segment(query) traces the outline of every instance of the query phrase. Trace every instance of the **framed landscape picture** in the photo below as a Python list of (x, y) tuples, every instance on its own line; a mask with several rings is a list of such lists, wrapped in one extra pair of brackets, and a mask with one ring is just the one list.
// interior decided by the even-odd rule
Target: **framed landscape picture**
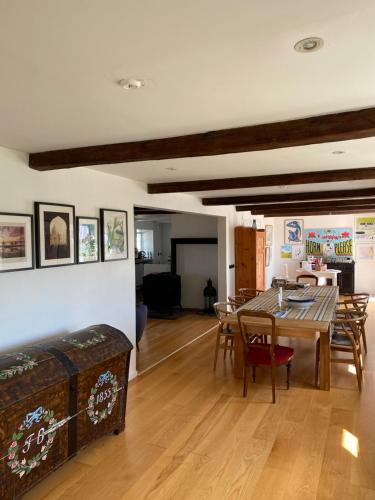
[(18, 271), (25, 270), (29, 270), (34, 268), (33, 226), (33, 216), (28, 214), (0, 213), (0, 272)]
[(92, 217), (76, 217), (76, 228), (77, 258), (77, 263), (81, 264), (86, 263), (93, 263), (99, 261), (99, 219)]
[(118, 210), (106, 209), (100, 209), (100, 218), (102, 249), (102, 261), (111, 261), (128, 259), (128, 245), (127, 212)]
[(37, 261), (37, 267), (41, 268), (75, 264), (75, 233), (74, 229), (75, 223), (75, 208), (71, 205), (56, 204), (52, 203), (35, 202), (36, 239)]
[(284, 222), (284, 243), (287, 244), (292, 245), (296, 244), (301, 245), (303, 241), (303, 219), (286, 219)]

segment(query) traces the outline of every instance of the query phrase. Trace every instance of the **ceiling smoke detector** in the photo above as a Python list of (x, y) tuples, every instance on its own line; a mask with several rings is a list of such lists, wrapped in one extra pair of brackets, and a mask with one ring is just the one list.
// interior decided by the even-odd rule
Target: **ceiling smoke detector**
[(332, 154), (336, 155), (340, 155), (345, 154), (345, 151), (341, 150), (334, 150), (336, 151), (332, 151)]
[(127, 90), (137, 90), (145, 86), (145, 81), (141, 79), (131, 78), (126, 78), (128, 79), (123, 79), (119, 80), (118, 84), (124, 89)]
[(323, 39), (318, 37), (309, 37), (299, 41), (294, 45), (294, 49), (298, 52), (307, 53), (316, 51), (323, 47), (324, 43)]

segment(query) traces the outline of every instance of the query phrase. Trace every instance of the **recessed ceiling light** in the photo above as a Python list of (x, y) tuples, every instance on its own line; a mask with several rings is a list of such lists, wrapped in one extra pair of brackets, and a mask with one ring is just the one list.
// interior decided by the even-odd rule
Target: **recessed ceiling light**
[(337, 151), (333, 151), (332, 154), (336, 155), (340, 155), (345, 153), (345, 151), (341, 150), (335, 150)]
[(118, 81), (118, 83), (123, 89), (128, 90), (137, 90), (145, 86), (145, 81), (142, 79), (132, 78), (128, 78), (126, 79), (122, 79)]
[(323, 39), (318, 37), (309, 37), (299, 41), (294, 45), (294, 49), (298, 52), (307, 53), (316, 51), (323, 47), (324, 43)]

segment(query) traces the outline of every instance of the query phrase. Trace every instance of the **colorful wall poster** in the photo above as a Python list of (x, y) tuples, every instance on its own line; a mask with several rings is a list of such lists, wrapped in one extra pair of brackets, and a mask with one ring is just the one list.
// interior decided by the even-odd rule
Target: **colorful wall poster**
[(357, 241), (375, 241), (375, 217), (357, 217), (355, 224), (355, 237)]
[(298, 260), (300, 261), (305, 259), (305, 247), (302, 245), (293, 245), (292, 248), (292, 259), (294, 260)]
[(281, 258), (287, 259), (291, 259), (292, 257), (292, 245), (286, 244), (282, 245), (281, 246)]
[(375, 259), (375, 245), (373, 244), (358, 244), (356, 247), (356, 259), (359, 260), (365, 260), (370, 261)]
[(284, 222), (284, 243), (293, 245), (302, 244), (303, 232), (303, 219), (285, 219)]
[(305, 229), (304, 233), (305, 241), (305, 250), (307, 255), (311, 255), (321, 257), (335, 258), (336, 257), (351, 257), (353, 254), (353, 229), (348, 227), (344, 228), (327, 228)]

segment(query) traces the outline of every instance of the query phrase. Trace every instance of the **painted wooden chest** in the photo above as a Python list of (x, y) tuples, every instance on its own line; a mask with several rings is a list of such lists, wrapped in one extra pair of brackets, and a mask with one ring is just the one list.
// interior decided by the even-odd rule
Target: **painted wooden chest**
[(92, 441), (108, 433), (124, 431), (130, 356), (132, 345), (123, 333), (107, 325), (95, 325), (80, 331), (40, 344), (22, 349), (16, 353), (0, 357), (0, 500), (16, 499)]
[(0, 356), (0, 499), (6, 500), (18, 497), (68, 459), (68, 426), (57, 428), (57, 423), (63, 420), (68, 415), (70, 394), (69, 387), (69, 377), (63, 365), (51, 354), (35, 347), (22, 348), (18, 352)]
[(71, 418), (69, 425), (69, 457), (92, 441), (110, 432), (118, 433), (124, 430), (130, 353), (133, 346), (123, 333), (107, 325), (96, 325), (39, 346), (53, 354), (63, 364), (70, 376), (70, 407), (69, 414)]

